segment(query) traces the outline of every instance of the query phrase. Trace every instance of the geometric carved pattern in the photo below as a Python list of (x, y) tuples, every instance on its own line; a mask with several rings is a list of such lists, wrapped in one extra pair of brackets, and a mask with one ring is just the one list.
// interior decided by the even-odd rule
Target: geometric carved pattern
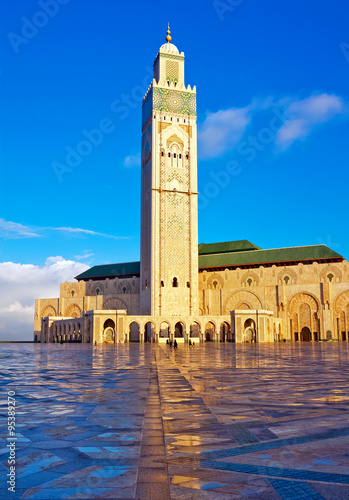
[(246, 290), (240, 290), (240, 291), (233, 293), (227, 300), (225, 304), (223, 314), (230, 314), (231, 311), (238, 309), (243, 303), (243, 307), (248, 306), (247, 309), (258, 310), (263, 309), (262, 302), (256, 294)]
[(51, 306), (47, 306), (42, 310), (41, 317), (57, 316), (55, 309)]
[(309, 327), (307, 328), (311, 329), (311, 309), (309, 305), (310, 304), (304, 303), (300, 305), (299, 312), (300, 330), (304, 327)]
[(166, 144), (168, 149), (172, 144), (178, 144), (182, 150), (184, 146), (184, 142), (176, 135), (174, 134), (167, 140)]
[(117, 298), (111, 298), (104, 302), (103, 306), (103, 310), (127, 310), (127, 306), (126, 305), (121, 299)]
[(183, 278), (188, 276), (189, 270), (189, 230), (189, 199), (179, 194), (175, 194), (165, 193), (161, 199), (161, 243), (162, 249), (161, 254), (163, 268), (181, 268)]
[(174, 170), (170, 173), (169, 174), (167, 178), (167, 182), (172, 182), (173, 180), (177, 180), (179, 184), (183, 184), (183, 178), (181, 174), (180, 174), (176, 168), (176, 170), (172, 169)]
[(171, 82), (178, 81), (179, 75), (179, 63), (172, 60), (167, 60), (166, 63), (166, 80), (173, 81)]
[(82, 312), (79, 306), (75, 304), (73, 304), (69, 306), (66, 311), (65, 314), (66, 317), (71, 317), (76, 318), (81, 317)]
[(238, 304), (237, 304), (235, 308), (237, 310), (247, 310), (251, 309), (251, 306), (250, 305), (243, 302)]
[(317, 312), (318, 310), (318, 304), (314, 297), (310, 295), (307, 293), (298, 293), (291, 299), (290, 304), (290, 312), (293, 313), (298, 313), (299, 309), (300, 308), (302, 304), (307, 304), (310, 306), (310, 310), (313, 312)]
[(172, 113), (181, 114), (192, 115), (196, 115), (196, 98), (195, 94), (184, 92), (180, 92), (172, 90), (163, 89), (155, 87), (153, 90), (153, 110), (160, 110)]
[(335, 309), (338, 313), (349, 309), (349, 291), (344, 291), (346, 292), (342, 292), (336, 299), (335, 304)]

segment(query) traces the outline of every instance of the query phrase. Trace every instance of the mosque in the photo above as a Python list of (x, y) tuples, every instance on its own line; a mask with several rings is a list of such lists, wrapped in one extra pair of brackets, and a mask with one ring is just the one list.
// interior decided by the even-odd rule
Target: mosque
[(75, 277), (77, 281), (60, 284), (60, 298), (35, 300), (34, 340), (40, 342), (120, 343), (129, 342), (163, 342), (176, 339), (178, 343), (213, 341), (217, 342), (334, 341), (349, 341), (349, 264), (342, 256), (324, 245), (283, 248), (265, 250), (246, 240), (204, 244), (198, 244), (197, 135), (196, 110), (196, 87), (186, 86), (184, 78), (184, 54), (172, 44), (169, 29), (165, 44), (160, 47), (154, 62), (153, 80), (143, 100), (142, 118), (141, 171), (141, 243), (140, 262), (121, 263), (95, 266)]

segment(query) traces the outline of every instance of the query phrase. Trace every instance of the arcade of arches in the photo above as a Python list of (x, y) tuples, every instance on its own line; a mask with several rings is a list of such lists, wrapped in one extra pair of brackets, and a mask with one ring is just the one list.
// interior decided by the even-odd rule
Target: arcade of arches
[[(235, 292), (228, 296), (224, 305), (225, 310), (235, 307), (230, 314), (219, 316), (203, 316), (178, 318), (170, 317), (128, 316), (126, 310), (116, 309), (122, 304), (114, 300), (115, 309), (93, 310), (83, 314), (79, 313), (80, 308), (75, 302), (66, 307), (64, 316), (57, 315), (57, 306), (45, 304), (41, 309), (41, 339), (38, 335), (35, 339), (44, 342), (98, 342), (109, 343), (132, 342), (166, 342), (166, 339), (176, 339), (179, 343), (192, 341), (203, 342), (243, 342), (247, 343), (260, 342), (290, 341), (297, 342), (329, 341), (334, 340), (349, 341), (349, 289), (334, 296), (332, 307), (330, 303), (322, 304), (320, 298), (308, 292), (297, 293), (280, 303), (278, 315), (273, 311), (263, 309), (264, 305), (261, 298), (255, 293), (244, 291)], [(113, 305), (109, 298), (108, 305)], [(252, 308), (259, 305), (258, 309)], [(74, 301), (78, 299), (74, 296)]]

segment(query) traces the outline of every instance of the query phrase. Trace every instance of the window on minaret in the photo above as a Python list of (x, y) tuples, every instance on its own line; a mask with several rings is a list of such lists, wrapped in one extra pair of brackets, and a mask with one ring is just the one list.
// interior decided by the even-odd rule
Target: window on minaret
[(177, 277), (174, 277), (173, 280), (173, 285), (171, 286), (175, 287), (178, 287), (178, 281)]
[(178, 157), (177, 156), (175, 152), (174, 154), (174, 158)]
[(168, 157), (170, 158), (171, 157), (171, 153), (168, 153)]
[(187, 287), (190, 288), (190, 282), (188, 280), (187, 284)]
[(161, 287), (164, 287), (164, 281), (161, 280)]

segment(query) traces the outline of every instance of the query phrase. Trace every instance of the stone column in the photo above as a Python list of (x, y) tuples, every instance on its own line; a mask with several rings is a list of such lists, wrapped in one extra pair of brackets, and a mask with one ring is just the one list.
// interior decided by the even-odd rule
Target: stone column
[(126, 332), (126, 310), (116, 310), (116, 338), (118, 343), (120, 342), (119, 341), (127, 343), (129, 342), (129, 330), (128, 328)]

